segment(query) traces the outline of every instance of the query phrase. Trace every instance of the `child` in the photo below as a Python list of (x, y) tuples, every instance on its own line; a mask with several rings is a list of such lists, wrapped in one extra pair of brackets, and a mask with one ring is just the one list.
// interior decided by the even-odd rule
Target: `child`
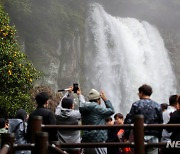
[(7, 133), (8, 129), (7, 131), (8, 125), (6, 119), (2, 118), (0, 118), (0, 134), (5, 133)]
[[(122, 114), (120, 113), (116, 113), (114, 116), (115, 124), (118, 125), (122, 125), (124, 122), (124, 118)], [(124, 132), (123, 128), (122, 130), (121, 128), (117, 133), (117, 134), (119, 141), (122, 141), (122, 136)]]
[(8, 127), (7, 122), (4, 118), (0, 118), (0, 148), (1, 146), (1, 134), (6, 133), (8, 132), (7, 127)]
[[(114, 115), (115, 123), (117, 125), (122, 125), (124, 122), (124, 118), (122, 114), (120, 113), (118, 113)], [(126, 148), (119, 148), (119, 153), (117, 154), (130, 154), (131, 153), (131, 149), (128, 147), (124, 147)], [(124, 129), (120, 129), (117, 133), (118, 134), (116, 134), (120, 142), (123, 142), (123, 138), (122, 138), (124, 133)]]
[(104, 120), (106, 121), (106, 125), (113, 125), (113, 121), (111, 117), (108, 117)]
[[(108, 137), (106, 141), (107, 142), (119, 142), (117, 135), (117, 131), (120, 130), (116, 128), (114, 129), (108, 130)], [(118, 154), (119, 148), (117, 147), (108, 147), (107, 150), (107, 154)], [(110, 126), (114, 125), (114, 123), (111, 117), (108, 117), (104, 120), (106, 121), (106, 125), (110, 125)]]

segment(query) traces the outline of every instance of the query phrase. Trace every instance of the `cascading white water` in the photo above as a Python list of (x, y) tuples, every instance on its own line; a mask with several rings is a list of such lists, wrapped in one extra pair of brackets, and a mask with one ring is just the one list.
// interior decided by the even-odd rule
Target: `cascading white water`
[(136, 19), (130, 18), (113, 17), (106, 12), (100, 4), (94, 3), (91, 5), (91, 9), (87, 23), (86, 29), (87, 34), (85, 59), (86, 81), (86, 85), (91, 85), (87, 88), (94, 88), (98, 90), (104, 90), (108, 97), (112, 102), (116, 112), (121, 112), (125, 115), (129, 110), (132, 103), (138, 99), (137, 93), (139, 86), (145, 83), (151, 85), (153, 89), (152, 99), (160, 103), (168, 102), (169, 95), (176, 94), (176, 80), (172, 69), (170, 60), (162, 38), (156, 28), (145, 21), (141, 22)]

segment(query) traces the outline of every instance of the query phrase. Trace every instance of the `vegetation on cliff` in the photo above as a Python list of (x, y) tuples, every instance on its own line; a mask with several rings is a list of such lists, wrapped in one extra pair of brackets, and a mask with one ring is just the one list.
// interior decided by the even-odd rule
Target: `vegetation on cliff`
[(0, 115), (4, 117), (12, 117), (19, 108), (23, 108), (27, 110), (27, 111), (31, 111), (33, 106), (32, 105), (30, 99), (30, 95), (29, 90), (32, 88), (33, 82), (37, 80), (40, 74), (39, 73), (34, 67), (31, 62), (27, 59), (26, 55), (22, 52), (16, 38), (15, 33), (16, 33), (15, 26), (10, 26), (9, 21), (10, 23), (8, 15), (4, 12), (3, 8), (0, 4), (0, 74), (1, 78), (0, 83)]

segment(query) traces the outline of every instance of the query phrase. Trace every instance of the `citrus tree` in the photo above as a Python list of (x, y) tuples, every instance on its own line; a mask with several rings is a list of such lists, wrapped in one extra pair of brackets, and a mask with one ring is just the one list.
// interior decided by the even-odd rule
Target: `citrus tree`
[(18, 108), (23, 108), (27, 111), (31, 111), (33, 106), (30, 100), (30, 95), (29, 91), (32, 87), (33, 86), (33, 82), (37, 80), (39, 77), (40, 73), (36, 70), (32, 64), (21, 50), (20, 46), (17, 41), (15, 33), (16, 33), (15, 26), (11, 26), (10, 23), (8, 15), (5, 13), (2, 6), (0, 6), (0, 116), (7, 117), (13, 117)]

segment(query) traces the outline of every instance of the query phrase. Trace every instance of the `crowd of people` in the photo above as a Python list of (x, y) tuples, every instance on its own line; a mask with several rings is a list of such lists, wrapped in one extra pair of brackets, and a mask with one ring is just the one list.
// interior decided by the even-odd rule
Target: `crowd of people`
[[(139, 115), (140, 114), (144, 116), (144, 123), (149, 124), (180, 124), (180, 97), (177, 95), (171, 95), (169, 98), (169, 104), (164, 103), (160, 104), (150, 98), (153, 91), (151, 85), (144, 84), (138, 88), (138, 92), (139, 100), (133, 103), (129, 112), (125, 117), (120, 113), (116, 113), (112, 104), (103, 91), (100, 92), (95, 89), (90, 90), (87, 97), (89, 101), (85, 100), (80, 87), (75, 91), (72, 85), (70, 86), (59, 102), (59, 103), (54, 112), (48, 109), (48, 103), (49, 97), (46, 92), (41, 92), (37, 94), (35, 98), (37, 105), (36, 109), (28, 115), (24, 109), (19, 109), (13, 119), (8, 119), (0, 118), (0, 135), (3, 133), (15, 133), (15, 144), (22, 144), (31, 143), (30, 122), (34, 116), (43, 116), (43, 124), (48, 125), (106, 125), (113, 126), (111, 125), (133, 124), (135, 115)], [(49, 136), (49, 142), (54, 141), (58, 141), (61, 143), (94, 143), (101, 142), (99, 143), (112, 142), (124, 142), (133, 141), (133, 130), (127, 129), (116, 129), (102, 130), (67, 130), (47, 131)], [(145, 129), (144, 141), (148, 143), (153, 143), (175, 141), (180, 141), (180, 132), (178, 128), (168, 128), (166, 129)], [(70, 154), (133, 154), (133, 148), (127, 147), (123, 148), (115, 147), (99, 147), (97, 148), (65, 148), (63, 150)], [(173, 154), (180, 153), (180, 149), (176, 148), (166, 148), (150, 147), (145, 149), (147, 154), (165, 154), (173, 151)], [(78, 98), (78, 107), (76, 110), (73, 95), (75, 92)], [(22, 150), (20, 151), (16, 151), (16, 154), (27, 154), (32, 153), (29, 151)]]

